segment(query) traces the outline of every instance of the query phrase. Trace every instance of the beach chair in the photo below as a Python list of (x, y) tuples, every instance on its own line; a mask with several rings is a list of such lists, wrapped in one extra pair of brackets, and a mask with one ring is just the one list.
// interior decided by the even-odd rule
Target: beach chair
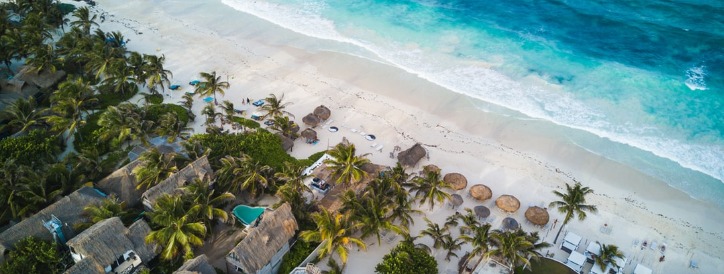
[(383, 146), (385, 145), (381, 144), (376, 148), (374, 149), (380, 152), (382, 152), (382, 149), (385, 147)]
[(656, 250), (658, 246), (658, 245), (656, 241), (652, 241), (649, 247), (652, 250)]
[(698, 264), (697, 261), (692, 259), (691, 261), (690, 259), (690, 263), (689, 268), (696, 269), (698, 268)]
[(371, 148), (375, 148), (378, 144), (375, 142), (370, 145)]

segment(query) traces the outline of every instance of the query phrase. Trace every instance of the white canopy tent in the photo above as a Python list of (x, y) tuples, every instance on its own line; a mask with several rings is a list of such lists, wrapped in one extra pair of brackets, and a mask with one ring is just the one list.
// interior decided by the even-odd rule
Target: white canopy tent
[(638, 263), (633, 273), (634, 274), (652, 274), (652, 270), (647, 267), (644, 266)]
[(584, 253), (584, 255), (586, 255), (588, 261), (592, 263), (594, 259), (594, 255), (596, 256), (600, 256), (601, 248), (600, 244), (595, 241), (591, 241), (593, 242), (590, 242)]
[(575, 251), (572, 251), (568, 258), (565, 264), (577, 272), (580, 273), (585, 263), (586, 257), (582, 254)]
[(614, 273), (621, 274), (624, 268), (627, 261), (628, 260), (624, 257), (625, 258), (617, 258), (615, 259), (616, 263), (618, 266), (617, 268), (613, 267), (613, 265), (609, 263), (604, 270), (605, 271), (601, 271), (600, 266), (598, 263), (594, 263), (593, 268), (592, 266), (590, 274), (610, 274), (613, 269)]
[(578, 247), (582, 238), (582, 237), (572, 232), (568, 232), (564, 238), (561, 245), (561, 249), (565, 251), (575, 251)]

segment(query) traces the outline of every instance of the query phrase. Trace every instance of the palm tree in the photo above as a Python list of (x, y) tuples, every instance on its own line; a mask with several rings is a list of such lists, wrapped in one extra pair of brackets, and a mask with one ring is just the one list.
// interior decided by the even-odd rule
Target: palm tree
[(381, 234), (383, 230), (387, 231), (391, 231), (397, 234), (406, 234), (409, 232), (407, 228), (393, 224), (390, 214), (395, 205), (386, 197), (375, 193), (373, 190), (368, 189), (362, 196), (357, 207), (354, 211), (353, 218), (362, 225), (361, 225), (360, 229), (362, 233), (362, 239), (372, 235), (376, 235), (379, 244), (381, 244)]
[(191, 135), (187, 132), (191, 130), (191, 128), (185, 126), (184, 122), (179, 120), (176, 114), (172, 112), (169, 112), (164, 114), (159, 117), (158, 124), (155, 129), (154, 132), (160, 136), (167, 136), (167, 141), (171, 143), (174, 142), (179, 138), (186, 139)]
[(126, 208), (125, 202), (119, 201), (117, 197), (112, 196), (107, 199), (105, 199), (99, 204), (92, 204), (88, 205), (83, 208), (83, 214), (87, 217), (89, 221), (84, 223), (80, 223), (74, 228), (79, 231), (86, 229), (96, 223), (112, 217), (120, 217), (122, 220), (128, 217), (129, 212)]
[(216, 94), (218, 93), (225, 94), (225, 89), (230, 87), (229, 83), (221, 80), (221, 76), (217, 76), (215, 70), (211, 73), (201, 72), (200, 75), (203, 80), (198, 84), (196, 86), (195, 93), (200, 96), (209, 96), (213, 94), (215, 104), (217, 104)]
[(109, 90), (117, 93), (126, 94), (130, 93), (132, 94), (138, 92), (138, 86), (134, 80), (134, 73), (132, 69), (124, 63), (111, 63), (111, 67), (106, 68), (104, 71), (108, 77), (103, 80), (103, 85), (109, 89)]
[(165, 91), (164, 82), (167, 86), (171, 84), (168, 76), (173, 77), (172, 72), (168, 70), (164, 69), (165, 56), (163, 54), (159, 57), (152, 55), (143, 55), (143, 59), (145, 60), (144, 73), (142, 78), (146, 81), (151, 92), (152, 93), (156, 93), (156, 86), (160, 86), (162, 91)]
[(434, 223), (425, 217), (424, 219), (427, 224), (427, 228), (419, 233), (423, 236), (429, 236), (433, 241), (433, 247), (437, 249), (441, 247), (445, 244), (445, 237), (449, 235), (447, 226), (440, 227), (437, 223)]
[(34, 97), (30, 97), (26, 99), (20, 98), (11, 104), (5, 109), (0, 112), (0, 120), (6, 120), (6, 123), (0, 127), (0, 131), (6, 128), (10, 128), (14, 129), (13, 132), (25, 132), (40, 122), (43, 118), (47, 110), (43, 108), (38, 108), (37, 104)]
[(592, 189), (583, 186), (578, 182), (572, 187), (568, 184), (566, 184), (566, 192), (565, 194), (558, 191), (552, 191), (555, 195), (561, 198), (561, 200), (552, 202), (548, 206), (557, 208), (560, 213), (565, 214), (565, 217), (554, 240), (555, 245), (563, 227), (576, 215), (581, 222), (587, 217), (586, 212), (596, 213), (597, 209), (595, 205), (591, 205), (585, 204), (586, 200), (585, 196), (588, 194), (593, 193)]
[(201, 246), (207, 231), (206, 227), (203, 222), (195, 221), (195, 216), (194, 212), (190, 212), (188, 206), (183, 200), (181, 196), (173, 196), (165, 194), (158, 199), (151, 212), (147, 212), (147, 215), (154, 226), (160, 228), (150, 232), (144, 240), (148, 243), (154, 243), (159, 244), (162, 248), (161, 255), (161, 259), (166, 260), (171, 260), (177, 257), (180, 252), (183, 252), (185, 259), (190, 259), (194, 257), (192, 248), (195, 246)]
[(269, 116), (274, 117), (278, 116), (282, 116), (285, 114), (289, 116), (294, 117), (294, 115), (284, 109), (291, 103), (283, 103), (284, 95), (283, 93), (281, 97), (278, 97), (274, 94), (270, 94), (269, 97), (265, 98), (266, 104), (260, 108), (267, 113), (262, 116), (263, 120)]
[(210, 185), (208, 177), (203, 179), (195, 178), (191, 184), (183, 188), (191, 202), (192, 206), (189, 212), (197, 213), (199, 218), (203, 220), (207, 228), (210, 228), (210, 221), (217, 219), (226, 222), (229, 218), (228, 213), (221, 208), (231, 200), (233, 200), (235, 196), (228, 192), (216, 194), (214, 189)]
[(174, 153), (169, 153), (165, 154), (160, 152), (155, 146), (140, 155), (139, 159), (141, 163), (134, 168), (132, 172), (134, 173), (138, 182), (136, 188), (140, 190), (143, 189), (149, 189), (178, 171), (175, 161), (178, 156)]
[(222, 122), (226, 123), (227, 122), (231, 124), (236, 114), (235, 110), (234, 105), (233, 103), (227, 100), (224, 100), (220, 106), (223, 111), (222, 115)]
[(491, 235), (491, 244), (493, 248), (487, 252), (486, 256), (498, 256), (503, 258), (510, 273), (514, 273), (514, 268), (519, 265), (529, 266), (530, 262), (527, 256), (528, 255), (527, 250), (533, 247), (533, 243), (529, 241), (523, 232), (523, 236), (519, 233), (508, 231), (502, 232), (504, 231), (495, 230)]
[(72, 13), (77, 19), (71, 22), (71, 26), (81, 28), (86, 35), (90, 35), (90, 27), (99, 25), (95, 22), (97, 15), (93, 14), (91, 17), (90, 10), (85, 6), (77, 9)]
[(181, 143), (184, 153), (186, 154), (189, 161), (193, 161), (200, 158), (204, 156), (208, 156), (212, 150), (201, 145), (201, 143), (197, 140), (193, 139), (191, 140), (185, 141)]
[(324, 162), (332, 171), (333, 176), (337, 177), (337, 183), (350, 186), (358, 182), (367, 175), (366, 171), (362, 170), (362, 166), (370, 162), (369, 160), (365, 158), (366, 154), (359, 156), (355, 155), (356, 151), (354, 144), (345, 144), (344, 142), (337, 145), (327, 152), (332, 157), (324, 161)]
[(226, 156), (220, 160), (222, 164), (222, 166), (219, 172), (219, 178), (226, 187), (233, 192), (244, 191), (248, 191), (254, 199), (265, 190), (269, 185), (269, 181), (266, 176), (266, 174), (272, 171), (271, 167), (261, 164), (245, 154), (243, 154), (239, 157)]
[(428, 171), (425, 175), (425, 177), (416, 177), (412, 180), (414, 184), (410, 189), (410, 192), (415, 192), (414, 199), (420, 199), (420, 205), (424, 205), (426, 203), (430, 203), (430, 210), (433, 209), (436, 201), (442, 203), (446, 200), (450, 199), (451, 195), (448, 193), (442, 190), (446, 188), (451, 188), (450, 184), (441, 179), (439, 173), (434, 171)]
[(47, 121), (52, 125), (52, 129), (57, 132), (68, 132), (68, 138), (74, 134), (79, 126), (85, 123), (83, 116), (91, 105), (98, 100), (93, 98), (92, 91), (88, 83), (79, 78), (64, 81), (59, 85), (59, 89), (51, 97), (51, 110), (53, 114), (47, 117)]
[(275, 173), (274, 176), (280, 181), (282, 181), (293, 190), (298, 192), (305, 191), (311, 192), (311, 190), (308, 186), (304, 184), (304, 180), (311, 177), (311, 174), (304, 175), (305, 166), (297, 165), (291, 162), (285, 162), (282, 171)]
[(460, 239), (465, 242), (470, 244), (472, 248), (464, 264), (462, 265), (467, 266), (469, 260), (476, 256), (480, 256), (479, 260), (478, 260), (473, 269), (476, 269), (479, 264), (486, 256), (489, 250), (491, 241), (490, 232), (491, 224), (485, 223), (486, 224), (471, 227), (471, 234), (461, 234)]
[(38, 73), (45, 71), (49, 71), (55, 73), (61, 61), (61, 59), (56, 52), (54, 47), (51, 45), (42, 45), (37, 47), (31, 48), (31, 57), (27, 59), (26, 64), (27, 64), (33, 67), (33, 72)]
[(366, 244), (360, 239), (353, 236), (354, 231), (358, 229), (360, 225), (353, 222), (348, 214), (332, 213), (323, 208), (321, 212), (312, 213), (312, 218), (317, 226), (317, 230), (309, 230), (300, 232), (299, 236), (304, 240), (308, 242), (325, 242), (319, 251), (319, 258), (322, 258), (333, 253), (337, 254), (341, 260), (344, 266), (347, 261), (350, 244), (354, 244), (359, 248), (366, 250)]
[(273, 124), (269, 128), (269, 129), (277, 132), (282, 135), (290, 138), (293, 140), (299, 137), (299, 134), (296, 132), (299, 130), (299, 126), (297, 125), (286, 116), (274, 116), (272, 120)]
[(132, 103), (125, 102), (115, 106), (109, 106), (106, 111), (101, 114), (97, 123), (101, 127), (98, 131), (98, 140), (105, 142), (111, 140), (114, 147), (119, 145), (126, 141), (130, 141), (140, 139), (145, 141), (146, 139), (145, 132), (142, 127), (141, 109)]
[(449, 262), (451, 257), (458, 257), (458, 255), (454, 252), (461, 249), (462, 245), (464, 242), (459, 238), (455, 238), (451, 237), (448, 233), (443, 239), (443, 243), (442, 247), (446, 252), (445, 260)]
[(25, 209), (30, 212), (35, 212), (54, 202), (58, 198), (62, 196), (63, 190), (61, 186), (55, 185), (51, 185), (40, 173), (28, 173), (29, 176), (24, 184), (21, 184), (17, 193), (22, 198)]
[(601, 249), (600, 250), (600, 255), (595, 257), (595, 261), (600, 267), (601, 271), (605, 271), (607, 265), (610, 264), (612, 265), (612, 268), (616, 269), (621, 266), (619, 266), (616, 260), (624, 257), (623, 253), (616, 245), (612, 245), (600, 244)]
[(206, 125), (211, 125), (215, 124), (216, 120), (217, 117), (221, 115), (221, 113), (218, 113), (214, 105), (209, 103), (205, 106), (201, 112), (201, 114), (206, 116)]
[(410, 174), (407, 173), (405, 169), (401, 164), (402, 163), (397, 162), (395, 166), (395, 167), (392, 168), (391, 172), (387, 173), (389, 177), (395, 181), (398, 185), (403, 186), (412, 186), (407, 184), (410, 178)]

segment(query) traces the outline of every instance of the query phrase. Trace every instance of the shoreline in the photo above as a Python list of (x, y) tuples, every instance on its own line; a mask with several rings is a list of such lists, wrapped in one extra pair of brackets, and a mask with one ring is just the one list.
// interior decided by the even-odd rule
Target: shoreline
[[(575, 178), (596, 191), (589, 202), (598, 205), (601, 212), (591, 216), (584, 222), (572, 222), (568, 227), (580, 231), (595, 230), (598, 223), (621, 219), (632, 226), (618, 224), (617, 235), (628, 240), (608, 243), (618, 244), (627, 253), (631, 238), (651, 237), (658, 233), (668, 240), (672, 256), (667, 255), (667, 266), (688, 260), (683, 253), (690, 244), (709, 255), (711, 260), (698, 258), (714, 267), (724, 265), (716, 248), (723, 243), (721, 224), (724, 214), (720, 208), (710, 203), (694, 200), (689, 195), (632, 168), (566, 143), (559, 132), (551, 132), (545, 121), (517, 119), (483, 111), (476, 106), (476, 100), (450, 91), (399, 69), (358, 57), (326, 51), (309, 52), (292, 46), (284, 46), (286, 41), (302, 44), (315, 44), (314, 39), (291, 33), (262, 20), (231, 9), (217, 12), (230, 16), (227, 20), (214, 19), (220, 14), (204, 14), (204, 9), (223, 8), (221, 3), (198, 4), (184, 3), (162, 9), (154, 5), (132, 1), (122, 4), (101, 0), (98, 7), (111, 13), (101, 25), (106, 31), (122, 31), (131, 41), (128, 48), (144, 53), (167, 55), (167, 68), (174, 73), (174, 82), (183, 84), (198, 77), (198, 72), (216, 70), (219, 75), (230, 75), (231, 88), (224, 97), (238, 104), (241, 97), (264, 98), (270, 93), (285, 94), (286, 102), (295, 102), (287, 109), (296, 115), (296, 122), (320, 103), (330, 107), (334, 123), (344, 127), (337, 135), (319, 129), (321, 142), (325, 139), (332, 145), (344, 135), (360, 147), (361, 153), (372, 152), (370, 159), (375, 163), (388, 165), (395, 164), (386, 154), (397, 144), (404, 150), (416, 142), (424, 143), (431, 153), (429, 162), (423, 159), (419, 165), (435, 163), (446, 172), (459, 172), (468, 177), (469, 184), (484, 183), (493, 188), (494, 198), (504, 193), (516, 195), (523, 205), (541, 201), (552, 202), (552, 189), (558, 189)], [(378, 136), (378, 140), (385, 143), (384, 153), (374, 152), (358, 134), (352, 135), (348, 128), (362, 129)], [(324, 149), (321, 145), (311, 146), (297, 141), (292, 155), (299, 158)], [(176, 102), (183, 92), (167, 91), (167, 102)], [(685, 233), (692, 229), (678, 223), (682, 222), (699, 225), (695, 236)], [(203, 106), (199, 99), (193, 107), (197, 113)], [(199, 131), (202, 121), (198, 119), (192, 126)], [(126, 17), (133, 18), (125, 22), (114, 22)], [(480, 114), (471, 118), (471, 109)], [(143, 34), (125, 33), (132, 29)], [(555, 212), (550, 219), (560, 218)]]

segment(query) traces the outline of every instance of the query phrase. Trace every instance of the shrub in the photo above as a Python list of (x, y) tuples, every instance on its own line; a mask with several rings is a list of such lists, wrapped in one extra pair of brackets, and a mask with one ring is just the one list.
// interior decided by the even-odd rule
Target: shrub
[(293, 245), (288, 253), (284, 255), (280, 269), (277, 273), (289, 273), (296, 267), (304, 261), (314, 250), (320, 243), (311, 243), (304, 241), (299, 240)]
[(298, 160), (288, 155), (281, 146), (281, 142), (277, 136), (272, 133), (265, 131), (258, 131), (239, 134), (197, 134), (192, 137), (192, 141), (197, 139), (203, 147), (211, 149), (209, 159), (212, 164), (216, 164), (220, 158), (229, 155), (238, 157), (242, 152), (264, 165), (268, 165), (276, 170), (280, 170), (285, 162), (290, 162), (297, 163)]
[(189, 122), (189, 115), (187, 110), (183, 107), (178, 105), (172, 104), (161, 104), (157, 105), (153, 105), (148, 108), (146, 115), (146, 119), (153, 121), (158, 121), (161, 116), (169, 112), (175, 113), (177, 118), (185, 124)]
[(92, 109), (99, 109), (104, 110), (108, 108), (106, 107), (112, 106), (116, 106), (122, 102), (127, 101), (137, 94), (137, 91), (130, 92), (123, 93), (113, 92), (102, 92), (95, 97), (98, 99), (98, 103)]
[(17, 164), (31, 165), (51, 161), (60, 149), (60, 144), (57, 138), (42, 130), (33, 130), (26, 135), (15, 137), (10, 137), (0, 140), (0, 162), (4, 162), (8, 159), (15, 159)]
[(32, 237), (28, 237), (14, 244), (14, 249), (9, 252), (9, 260), (0, 265), (0, 273), (61, 273), (65, 270), (62, 263), (62, 258), (59, 253), (55, 243), (43, 241)]
[(149, 95), (146, 95), (146, 98), (149, 103), (153, 105), (157, 105), (163, 103), (164, 100), (163, 95), (159, 94), (153, 94)]
[(426, 273), (433, 274), (438, 273), (436, 260), (425, 251), (414, 247), (412, 241), (406, 240), (401, 242), (388, 254), (383, 257), (383, 261), (376, 266), (375, 273), (393, 274), (414, 273), (418, 273), (422, 274)]
[(248, 119), (241, 117), (236, 116), (232, 118), (232, 121), (235, 122), (239, 123), (242, 126), (246, 128), (252, 129), (256, 129), (260, 128), (260, 124), (257, 122), (253, 120)]
[(100, 154), (105, 154), (109, 150), (109, 146), (106, 144), (99, 144), (96, 137), (95, 132), (101, 127), (97, 124), (100, 117), (105, 111), (98, 111), (86, 117), (85, 124), (79, 128), (75, 136), (74, 145), (76, 151), (80, 151), (84, 149), (88, 149), (94, 147), (98, 147)]

